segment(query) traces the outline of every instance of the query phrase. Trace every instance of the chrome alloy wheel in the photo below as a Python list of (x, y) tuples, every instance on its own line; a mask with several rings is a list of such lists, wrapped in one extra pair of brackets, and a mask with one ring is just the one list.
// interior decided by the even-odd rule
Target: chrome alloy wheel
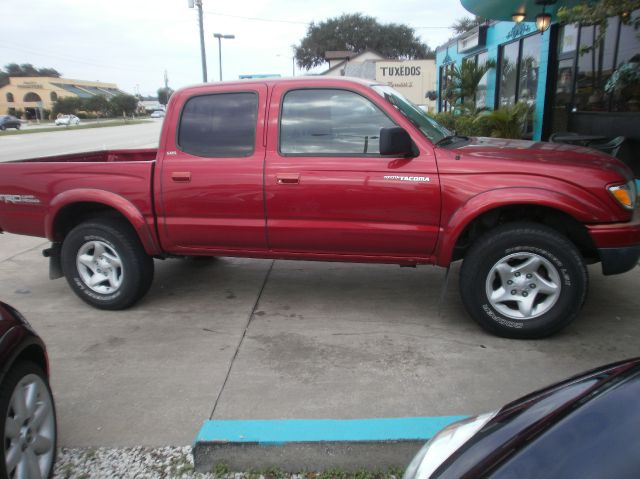
[(19, 479), (45, 478), (49, 474), (55, 454), (55, 421), (53, 405), (48, 389), (42, 378), (35, 374), (28, 374), (22, 378), (16, 386), (11, 397), (4, 428), (4, 446), (5, 464), (8, 477)]
[(501, 314), (512, 319), (526, 320), (538, 317), (549, 311), (556, 303), (560, 296), (561, 288), (561, 279), (558, 270), (549, 260), (535, 253), (526, 252), (512, 254), (501, 258), (491, 269), (486, 280), (486, 295), (492, 307)]
[(103, 241), (93, 240), (83, 244), (78, 251), (76, 262), (78, 272), (83, 282), (93, 291), (100, 294), (111, 294), (118, 290), (122, 283), (124, 275), (124, 270), (121, 259), (117, 253), (113, 248)]

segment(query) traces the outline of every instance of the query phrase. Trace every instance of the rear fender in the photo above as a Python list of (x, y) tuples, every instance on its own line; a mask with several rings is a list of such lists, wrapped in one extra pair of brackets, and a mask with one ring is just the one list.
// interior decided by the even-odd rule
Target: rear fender
[(152, 255), (156, 255), (162, 252), (159, 244), (152, 230), (145, 220), (143, 215), (132, 203), (125, 198), (110, 191), (90, 189), (76, 189), (66, 191), (54, 197), (50, 203), (48, 212), (45, 218), (45, 231), (46, 237), (52, 241), (56, 241), (54, 227), (56, 219), (64, 207), (79, 203), (84, 203), (88, 202), (101, 204), (117, 211), (129, 222), (136, 232), (147, 254)]

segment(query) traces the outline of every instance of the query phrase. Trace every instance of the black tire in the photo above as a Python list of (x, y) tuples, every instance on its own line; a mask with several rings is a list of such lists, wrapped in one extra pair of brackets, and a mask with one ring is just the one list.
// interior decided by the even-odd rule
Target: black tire
[(524, 339), (535, 339), (552, 335), (567, 326), (578, 314), (585, 300), (588, 288), (588, 275), (583, 259), (575, 246), (565, 237), (556, 231), (543, 225), (522, 222), (502, 225), (490, 231), (474, 243), (466, 255), (460, 272), (460, 291), (465, 308), (475, 321), (488, 331), (502, 337)]
[[(129, 307), (147, 293), (152, 283), (154, 270), (153, 258), (147, 255), (137, 235), (131, 226), (123, 220), (111, 218), (100, 218), (77, 225), (65, 238), (62, 246), (61, 259), (63, 272), (71, 288), (82, 300), (99, 309), (117, 310)], [(91, 258), (89, 266), (78, 265), (83, 258)], [(105, 278), (103, 282), (92, 285), (94, 276), (96, 281)], [(102, 254), (93, 245), (102, 249)]]
[(20, 125), (17, 125), (16, 128), (16, 130), (20, 130), (21, 126), (20, 128)]
[(4, 125), (0, 125), (0, 131), (4, 131), (6, 128), (6, 126)]
[[(47, 378), (42, 369), (34, 363), (27, 361), (19, 361), (13, 365), (5, 377), (0, 390), (0, 429), (3, 439), (0, 455), (1, 464), (0, 471), (0, 479), (6, 479), (19, 476), (15, 473), (18, 466), (13, 466), (12, 470), (8, 470), (7, 458), (24, 439), (26, 449), (37, 458), (41, 476), (47, 478), (52, 477), (55, 463), (57, 440), (57, 430), (55, 408), (51, 391)], [(11, 407), (11, 401), (14, 393), (24, 379), (31, 385), (37, 383), (39, 387), (38, 392), (36, 410), (25, 418), (21, 416)], [(7, 429), (7, 421), (8, 417), (24, 425), (20, 433), (21, 439), (11, 438), (10, 429)], [(32, 439), (37, 440), (43, 437), (47, 442), (46, 451), (38, 453), (38, 449), (43, 447), (43, 442), (39, 446), (29, 440)], [(20, 457), (23, 466), (29, 462), (23, 451)], [(35, 420), (37, 416), (44, 417), (42, 421)], [(36, 475), (27, 473), (28, 478)], [(28, 425), (29, 431), (24, 430)], [(46, 410), (46, 414), (41, 413)]]

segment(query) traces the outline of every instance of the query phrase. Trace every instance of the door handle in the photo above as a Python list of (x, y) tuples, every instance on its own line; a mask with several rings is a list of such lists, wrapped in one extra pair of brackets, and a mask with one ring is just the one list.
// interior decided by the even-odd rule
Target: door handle
[(278, 175), (276, 178), (277, 184), (284, 184), (282, 185), (291, 184), (299, 184), (300, 182), (300, 175)]
[(191, 180), (191, 172), (172, 172), (171, 177), (174, 182), (190, 182)]

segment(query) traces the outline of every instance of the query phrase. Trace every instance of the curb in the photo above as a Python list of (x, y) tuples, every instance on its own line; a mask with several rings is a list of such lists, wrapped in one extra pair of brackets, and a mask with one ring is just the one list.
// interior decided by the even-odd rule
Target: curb
[(391, 467), (406, 467), (412, 458), (428, 439), (444, 427), (468, 416), (422, 417), (339, 420), (324, 419), (316, 420), (213, 420), (205, 421), (195, 441), (194, 450), (195, 469), (200, 472), (210, 471), (218, 464), (224, 464), (233, 471), (260, 470), (273, 467), (286, 472), (320, 471), (336, 469), (352, 472), (361, 469), (386, 471)]

